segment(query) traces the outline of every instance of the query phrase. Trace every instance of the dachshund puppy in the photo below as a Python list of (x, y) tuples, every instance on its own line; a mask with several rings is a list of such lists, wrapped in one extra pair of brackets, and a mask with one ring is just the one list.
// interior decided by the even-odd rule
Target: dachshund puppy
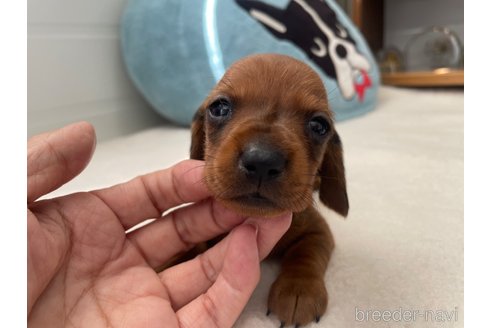
[(244, 215), (271, 217), (287, 211), (294, 212), (293, 224), (269, 256), (281, 259), (281, 271), (271, 288), (268, 301), (268, 313), (273, 312), (280, 320), (282, 325), (304, 325), (319, 319), (326, 310), (328, 298), (324, 280), (324, 276), (334, 245), (333, 238), (327, 223), (314, 207), (313, 192), (319, 189), (319, 198), (326, 205), (343, 216), (347, 215), (349, 207), (346, 188), (341, 141), (333, 125), (333, 116), (330, 110), (325, 89), (321, 79), (310, 67), (302, 62), (287, 56), (274, 54), (263, 54), (246, 57), (234, 63), (204, 101), (195, 116), (192, 126), (191, 159), (206, 160), (205, 181), (214, 196), (226, 206)]

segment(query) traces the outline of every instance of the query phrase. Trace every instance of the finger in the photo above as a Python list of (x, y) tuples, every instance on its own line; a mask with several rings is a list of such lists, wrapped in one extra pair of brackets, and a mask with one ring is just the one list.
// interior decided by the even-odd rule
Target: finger
[[(174, 309), (180, 308), (208, 290), (215, 281), (219, 273), (223, 270), (224, 257), (229, 245), (229, 240), (233, 234), (231, 234), (212, 248), (194, 259), (176, 266), (174, 266), (160, 273), (161, 280), (166, 287)], [(258, 227), (256, 242), (260, 260), (264, 259), (271, 251), (276, 244), (289, 228), (292, 218), (291, 214), (286, 214), (275, 218), (247, 220), (245, 224), (251, 224)]]
[(211, 196), (203, 181), (203, 169), (204, 163), (201, 161), (189, 160), (185, 160), (167, 169), (138, 177), (127, 182), (104, 189), (93, 191), (92, 193), (100, 198), (110, 207), (120, 220), (126, 230), (146, 219), (160, 217), (164, 211), (175, 206), (191, 202), (196, 202)]
[(94, 152), (96, 139), (94, 129), (88, 122), (79, 122), (54, 131), (35, 136), (28, 140), (27, 159), (27, 202), (29, 203), (34, 201), (39, 197), (56, 189), (76, 176), (86, 167)]
[(175, 255), (190, 249), (194, 245), (200, 242), (209, 240), (221, 234), (229, 231), (234, 227), (243, 222), (246, 218), (239, 215), (232, 211), (227, 209), (211, 198), (210, 199), (177, 209), (145, 226), (127, 234), (128, 240), (135, 245), (150, 266), (155, 268), (165, 263)]
[(224, 264), (222, 269), (213, 285), (203, 294), (193, 301), (180, 309), (177, 313), (178, 319), (180, 323), (180, 327), (196, 327), (198, 322), (201, 327), (231, 327), (243, 309), (250, 297), (259, 280), (260, 274), (258, 249), (255, 247), (256, 243), (256, 237), (255, 228), (250, 225), (242, 225), (233, 230), (224, 259)]

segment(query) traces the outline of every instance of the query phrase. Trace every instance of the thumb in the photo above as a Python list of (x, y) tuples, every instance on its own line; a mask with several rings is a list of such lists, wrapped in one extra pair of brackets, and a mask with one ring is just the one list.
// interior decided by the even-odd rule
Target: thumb
[(181, 308), (177, 314), (182, 327), (196, 327), (197, 323), (202, 327), (232, 327), (245, 306), (259, 281), (260, 276), (259, 257), (256, 239), (257, 235), (257, 229), (251, 225), (247, 224), (236, 227), (233, 231), (232, 230), (222, 269), (213, 285), (203, 294), (187, 305)]
[(28, 140), (27, 159), (27, 202), (29, 203), (34, 201), (41, 196), (54, 190), (72, 179), (82, 171), (87, 165), (94, 151), (96, 139), (94, 129), (88, 122), (79, 122), (54, 131), (35, 136)]

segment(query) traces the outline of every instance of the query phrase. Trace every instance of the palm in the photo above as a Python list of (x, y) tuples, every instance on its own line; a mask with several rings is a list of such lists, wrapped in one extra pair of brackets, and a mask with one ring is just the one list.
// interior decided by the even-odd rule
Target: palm
[[(201, 326), (227, 327), (232, 325), (249, 298), (259, 279), (259, 260), (265, 257), (289, 227), (291, 216), (287, 214), (275, 219), (248, 219), (251, 224), (245, 224), (246, 219), (222, 207), (213, 200), (203, 182), (203, 162), (184, 161), (170, 168), (136, 178), (128, 182), (97, 191), (78, 193), (50, 200), (36, 200), (70, 180), (86, 166), (94, 148), (94, 132), (88, 124), (76, 124), (52, 133), (32, 138), (28, 144), (28, 191), (27, 195), (28, 261), (28, 320), (31, 327), (58, 327), (62, 326), (93, 327), (152, 327), (171, 326), (190, 327), (199, 322)], [(193, 245), (230, 231), (229, 235), (215, 246), (193, 260), (169, 268), (158, 274), (153, 269)], [(130, 233), (125, 231), (148, 218), (160, 218)], [(163, 211), (185, 203), (194, 203), (161, 217)]]
[[(166, 291), (158, 276), (131, 242), (126, 238), (125, 231), (117, 217), (101, 200), (92, 194), (87, 193), (69, 196), (56, 203), (52, 201), (46, 201), (36, 205), (29, 214), (29, 221), (37, 220), (39, 224), (30, 233), (40, 240), (33, 240), (34, 244), (45, 245), (47, 249), (39, 248), (29, 249), (34, 253), (28, 258), (36, 258), (36, 252), (48, 252), (53, 255), (50, 263), (44, 263), (34, 268), (32, 275), (41, 276), (49, 271), (59, 268), (49, 286), (49, 292), (41, 296), (50, 302), (38, 302), (44, 306), (36, 306), (31, 313), (30, 319), (38, 320), (43, 317), (42, 321), (52, 327), (62, 323), (58, 318), (63, 317), (66, 323), (75, 322), (84, 322), (89, 326), (103, 326), (110, 322), (130, 322), (162, 325), (165, 319), (169, 323), (169, 314), (172, 310)], [(82, 203), (88, 204), (79, 210), (75, 205)], [(66, 256), (69, 251), (71, 256)]]

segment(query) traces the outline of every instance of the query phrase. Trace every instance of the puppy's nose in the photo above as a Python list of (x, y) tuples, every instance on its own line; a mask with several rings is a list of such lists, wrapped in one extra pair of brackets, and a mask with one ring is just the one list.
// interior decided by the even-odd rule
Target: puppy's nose
[(258, 143), (252, 143), (245, 147), (239, 159), (239, 163), (238, 163), (240, 170), (244, 172), (249, 179), (256, 181), (268, 181), (277, 178), (284, 171), (286, 164), (286, 158), (283, 153), (272, 146)]

